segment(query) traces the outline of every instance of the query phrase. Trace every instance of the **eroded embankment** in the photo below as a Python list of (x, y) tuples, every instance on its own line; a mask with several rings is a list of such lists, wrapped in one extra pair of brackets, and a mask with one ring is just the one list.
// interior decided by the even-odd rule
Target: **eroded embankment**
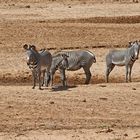
[(42, 20), (38, 21), (41, 23), (45, 22), (56, 23), (105, 23), (120, 24), (127, 24), (125, 23), (130, 24), (140, 23), (140, 16), (138, 15), (134, 15), (136, 16), (123, 16), (107, 17), (94, 17), (84, 18), (74, 19), (76, 18), (63, 19), (59, 20), (61, 19), (55, 20), (57, 19), (53, 20), (47, 20), (45, 21), (46, 20)]
[[(8, 73), (2, 76), (0, 76), (0, 85), (25, 85), (23, 84), (27, 85), (29, 85), (27, 84), (32, 85), (32, 76), (31, 74), (27, 72), (28, 73), (21, 74), (17, 73), (19, 74), (13, 75)], [(85, 74), (83, 73), (84, 74), (78, 73), (80, 74), (76, 73), (78, 74), (73, 73), (75, 74), (67, 75), (67, 80), (69, 85), (79, 85), (84, 84), (85, 80)], [(105, 76), (103, 75), (99, 75), (95, 74), (97, 75), (93, 75), (91, 78), (90, 84), (98, 84), (105, 83)], [(125, 81), (125, 76), (110, 76), (110, 83), (124, 83)], [(60, 84), (61, 82), (60, 74), (57, 73), (54, 78), (54, 82), (55, 86), (56, 84)], [(131, 80), (134, 82), (140, 82), (140, 76), (138, 77), (136, 77)]]

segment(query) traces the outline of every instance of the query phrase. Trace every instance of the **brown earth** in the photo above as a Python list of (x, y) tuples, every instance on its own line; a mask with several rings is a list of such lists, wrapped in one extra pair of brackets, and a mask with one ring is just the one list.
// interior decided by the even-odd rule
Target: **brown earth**
[[(95, 140), (120, 140), (127, 139), (136, 140), (140, 139), (140, 80), (140, 60), (136, 61), (133, 68), (132, 79), (133, 83), (125, 83), (125, 67), (116, 67), (110, 75), (110, 83), (106, 84), (104, 79), (105, 67), (105, 56), (110, 49), (125, 49), (129, 41), (140, 40), (140, 4), (124, 0), (120, 1), (114, 0), (103, 1), (99, 0), (89, 1), (82, 0), (76, 1), (58, 1), (32, 0), (28, 1), (10, 0), (0, 1), (0, 113), (0, 139), (5, 140), (11, 139), (16, 140), (26, 139), (29, 140), (42, 140), (46, 139), (51, 140)], [(45, 88), (41, 91), (37, 88), (34, 90), (31, 89), (31, 73), (26, 65), (25, 58), (25, 53), (22, 47), (24, 43), (28, 43), (36, 45), (38, 49), (43, 48), (49, 49), (51, 53), (58, 50), (69, 49), (87, 49), (91, 51), (96, 55), (97, 62), (91, 66), (92, 77), (90, 85), (83, 85), (85, 76), (82, 70), (74, 72), (66, 72), (69, 86), (69, 88), (63, 88), (57, 84), (61, 83), (58, 72), (56, 75), (55, 80), (56, 85), (53, 87)]]

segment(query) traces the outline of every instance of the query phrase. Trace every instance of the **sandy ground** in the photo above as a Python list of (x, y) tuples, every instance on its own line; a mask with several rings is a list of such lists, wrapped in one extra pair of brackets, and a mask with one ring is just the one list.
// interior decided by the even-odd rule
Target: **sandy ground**
[[(129, 41), (140, 40), (140, 23), (139, 18), (140, 12), (139, 3), (134, 3), (126, 1), (118, 2), (104, 1), (110, 3), (103, 3), (103, 1), (76, 1), (56, 2), (34, 1), (17, 1), (8, 0), (6, 1), (0, 1), (0, 113), (0, 139), (5, 140), (47, 140), (95, 140), (125, 140), (136, 140), (140, 139), (140, 80), (140, 60), (137, 60), (133, 67), (132, 76), (132, 83), (125, 83), (125, 67), (116, 67), (112, 72), (110, 76), (110, 83), (106, 84), (104, 79), (105, 67), (105, 56), (110, 49), (125, 49)], [(74, 72), (66, 72), (69, 86), (66, 88), (61, 87), (61, 82), (59, 77), (59, 73), (56, 74), (54, 87), (45, 88), (41, 91), (37, 88), (34, 90), (31, 89), (31, 73), (26, 64), (25, 60), (26, 56), (22, 47), (24, 43), (28, 43), (36, 45), (38, 49), (43, 48), (49, 49), (51, 53), (62, 49), (87, 49), (91, 51), (96, 55), (97, 62), (91, 66), (92, 77), (90, 85), (83, 85), (85, 76), (82, 70)]]
[(60, 87), (49, 88), (42, 91), (37, 89), (32, 91), (31, 86), (0, 86), (1, 90), (0, 94), (1, 102), (0, 113), (1, 111), (0, 124), (1, 138), (10, 139), (14, 138), (19, 139), (85, 139), (140, 139), (140, 111), (139, 113), (140, 107), (139, 101), (140, 97), (139, 93), (140, 87), (140, 83), (134, 82), (132, 83), (105, 84), (87, 85), (89, 86), (79, 85), (75, 86), (71, 85), (67, 89)]
[[(39, 20), (43, 19), (43, 20), (70, 19), (72, 18), (73, 19), (95, 17), (107, 17), (126, 16), (134, 16), (139, 15), (140, 11), (139, 6), (140, 8), (140, 4), (102, 4), (104, 5), (99, 4), (91, 5), (83, 4), (82, 6), (80, 5), (67, 5), (61, 4), (55, 3), (57, 4), (39, 4), (31, 6), (33, 5), (31, 4), (14, 5), (8, 6), (2, 5), (0, 11), (1, 20), (14, 20), (18, 19), (23, 20), (31, 20), (31, 19), (35, 20)], [(30, 6), (30, 8), (27, 7)], [(7, 7), (6, 9), (4, 8)], [(8, 7), (8, 11), (7, 9)]]

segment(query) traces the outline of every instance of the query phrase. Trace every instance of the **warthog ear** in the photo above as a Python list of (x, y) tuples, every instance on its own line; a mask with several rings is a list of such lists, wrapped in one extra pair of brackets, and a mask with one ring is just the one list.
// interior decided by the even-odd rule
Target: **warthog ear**
[(28, 50), (28, 45), (26, 44), (22, 46), (24, 47), (23, 48), (26, 50)]

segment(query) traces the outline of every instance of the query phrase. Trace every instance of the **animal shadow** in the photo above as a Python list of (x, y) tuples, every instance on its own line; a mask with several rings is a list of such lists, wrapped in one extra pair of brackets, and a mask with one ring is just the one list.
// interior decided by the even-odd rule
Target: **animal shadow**
[(74, 85), (69, 86), (65, 86), (65, 87), (61, 85), (57, 85), (52, 87), (52, 91), (62, 91), (66, 90), (71, 91), (69, 89), (78, 87)]

